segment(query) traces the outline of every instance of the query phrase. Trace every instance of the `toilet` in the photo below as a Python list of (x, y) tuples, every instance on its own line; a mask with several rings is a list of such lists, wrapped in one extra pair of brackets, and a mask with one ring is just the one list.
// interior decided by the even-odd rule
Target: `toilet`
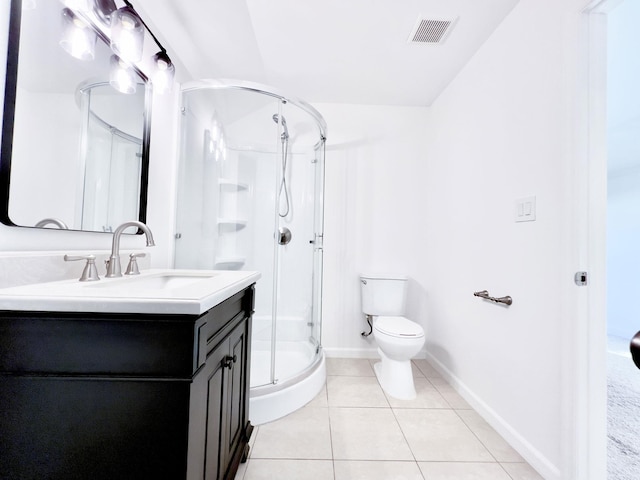
[(408, 281), (408, 277), (397, 275), (362, 274), (361, 277), (362, 311), (368, 316), (372, 317), (373, 334), (382, 360), (374, 365), (374, 370), (379, 382), (386, 393), (392, 397), (399, 399), (410, 400), (416, 397), (410, 358), (419, 353), (425, 342), (424, 330), (420, 325), (404, 317), (405, 300)]

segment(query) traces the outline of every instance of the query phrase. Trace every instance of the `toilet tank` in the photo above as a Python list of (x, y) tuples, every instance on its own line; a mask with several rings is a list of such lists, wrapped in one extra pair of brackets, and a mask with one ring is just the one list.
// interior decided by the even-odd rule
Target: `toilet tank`
[(378, 316), (382, 315), (387, 316), (400, 316), (404, 315), (405, 303), (408, 280), (407, 276), (397, 275), (373, 274), (362, 274), (360, 278), (361, 282), (362, 311), (368, 315)]

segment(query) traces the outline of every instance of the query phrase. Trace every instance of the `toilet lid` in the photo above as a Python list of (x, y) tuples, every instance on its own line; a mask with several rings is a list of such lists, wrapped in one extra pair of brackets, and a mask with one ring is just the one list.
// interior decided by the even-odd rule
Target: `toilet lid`
[(387, 335), (397, 337), (420, 337), (424, 336), (424, 330), (420, 325), (401, 316), (379, 316), (376, 320), (374, 326), (375, 329)]

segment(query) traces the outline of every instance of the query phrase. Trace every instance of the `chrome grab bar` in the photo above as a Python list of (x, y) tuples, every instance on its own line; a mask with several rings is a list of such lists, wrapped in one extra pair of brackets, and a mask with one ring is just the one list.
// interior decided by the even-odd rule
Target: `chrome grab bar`
[(500, 297), (494, 297), (490, 296), (488, 290), (482, 290), (474, 293), (473, 295), (493, 302), (507, 305), (507, 306), (512, 304), (512, 297), (508, 296)]

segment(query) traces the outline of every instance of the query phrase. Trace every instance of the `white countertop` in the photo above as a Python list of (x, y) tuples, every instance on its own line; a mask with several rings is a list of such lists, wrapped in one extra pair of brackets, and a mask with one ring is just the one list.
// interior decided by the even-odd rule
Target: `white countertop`
[(261, 276), (259, 272), (244, 271), (164, 269), (144, 270), (140, 275), (115, 278), (103, 278), (99, 281), (87, 282), (80, 282), (76, 279), (34, 284), (0, 289), (0, 310), (29, 311), (126, 313), (161, 314), (182, 314), (197, 315), (201, 314), (257, 281)]

